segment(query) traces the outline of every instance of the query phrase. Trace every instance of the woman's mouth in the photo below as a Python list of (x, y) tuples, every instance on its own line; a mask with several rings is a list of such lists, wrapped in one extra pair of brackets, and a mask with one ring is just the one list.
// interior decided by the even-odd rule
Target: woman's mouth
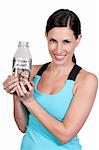
[(57, 61), (61, 61), (65, 59), (63, 58), (67, 55), (54, 54), (54, 56)]

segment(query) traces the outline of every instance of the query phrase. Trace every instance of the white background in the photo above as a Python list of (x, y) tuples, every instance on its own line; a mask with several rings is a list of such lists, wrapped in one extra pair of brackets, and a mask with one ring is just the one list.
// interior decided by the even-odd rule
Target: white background
[[(33, 64), (41, 64), (49, 61), (50, 57), (48, 53), (46, 40), (44, 35), (45, 30), (46, 22), (48, 18), (52, 13), (58, 9), (63, 8), (67, 8), (73, 10), (79, 17), (81, 21), (82, 25), (82, 39), (80, 44), (76, 50), (75, 53), (78, 64), (88, 71), (92, 72), (98, 76), (99, 74), (99, 33), (98, 6), (98, 0), (74, 0), (76, 1), (70, 0), (60, 0), (62, 1), (54, 0), (48, 0), (50, 1), (45, 0), (39, 1), (41, 0), (32, 1), (34, 0), (1, 0), (0, 3), (0, 61), (0, 149), (4, 150), (8, 149), (9, 150), (19, 150), (20, 148), (21, 141), (23, 134), (18, 130), (13, 118), (13, 101), (12, 97), (3, 90), (2, 85), (3, 81), (6, 79), (7, 75), (11, 74), (12, 68), (12, 59), (15, 52), (17, 48), (17, 43), (21, 40), (30, 42), (30, 49), (32, 56), (33, 60)], [(79, 134), (80, 141), (83, 146), (83, 150), (99, 150), (99, 95), (98, 93), (95, 102), (91, 112), (85, 124), (81, 130)]]

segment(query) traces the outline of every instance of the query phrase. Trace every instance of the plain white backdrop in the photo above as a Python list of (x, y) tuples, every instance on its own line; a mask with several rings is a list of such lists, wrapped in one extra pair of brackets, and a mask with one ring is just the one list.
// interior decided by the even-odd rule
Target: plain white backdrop
[[(99, 76), (99, 36), (99, 24), (98, 0), (81, 0), (83, 1), (78, 0), (72, 1), (74, 0), (60, 0), (62, 1), (54, 0), (48, 0), (50, 1), (45, 0), (39, 1), (41, 0), (32, 1), (34, 0), (1, 0), (0, 3), (0, 61), (0, 150), (19, 150), (23, 134), (19, 131), (14, 121), (13, 116), (13, 101), (12, 96), (6, 93), (3, 89), (2, 83), (6, 78), (12, 71), (12, 59), (15, 52), (17, 48), (18, 41), (22, 40), (23, 41), (28, 41), (30, 44), (30, 49), (32, 56), (33, 60), (33, 64), (42, 64), (51, 60), (47, 49), (47, 45), (44, 33), (45, 31), (46, 22), (48, 18), (52, 13), (58, 9), (63, 8), (67, 8), (73, 10), (79, 17), (81, 21), (82, 27), (82, 39), (80, 44), (76, 50), (75, 53), (78, 65), (82, 66), (86, 70), (95, 74)], [(94, 105), (90, 114), (85, 124), (79, 133), (80, 142), (83, 146), (83, 150), (99, 150), (99, 97), (98, 90), (96, 99)]]

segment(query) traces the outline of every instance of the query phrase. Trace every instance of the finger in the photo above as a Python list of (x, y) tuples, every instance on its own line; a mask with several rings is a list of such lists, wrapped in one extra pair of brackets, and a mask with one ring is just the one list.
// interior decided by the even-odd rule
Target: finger
[[(10, 88), (8, 87), (12, 85), (17, 82), (18, 82), (18, 78), (14, 78), (11, 80), (10, 78), (8, 81), (7, 80), (3, 86), (6, 91), (6, 88)], [(11, 91), (11, 88), (10, 89)]]
[(29, 81), (32, 86), (34, 87), (34, 82), (33, 81)]
[(9, 81), (14, 79), (14, 76), (9, 75), (5, 81), (3, 83), (4, 87), (6, 83), (7, 85), (7, 81), (8, 83)]
[(25, 95), (22, 90), (19, 84), (17, 86), (18, 91), (20, 96), (24, 97)]
[(13, 76), (9, 75), (8, 74), (7, 79), (9, 79), (13, 78)]
[(16, 93), (17, 86), (15, 87), (8, 93), (13, 94), (15, 91)]
[(14, 83), (19, 81), (18, 77), (16, 77), (14, 78), (8, 82), (10, 85)]
[(23, 92), (25, 95), (27, 92), (27, 91), (23, 83), (24, 82), (20, 82), (20, 85)]
[(9, 75), (7, 78), (7, 80), (11, 80), (15, 77), (13, 76)]
[(20, 101), (23, 101), (24, 100), (23, 96), (21, 96), (18, 88), (16, 88), (16, 90), (17, 96), (18, 96)]
[(9, 92), (20, 83), (16, 82), (12, 84), (6, 88), (6, 91)]
[(18, 89), (16, 87), (16, 92), (18, 96), (19, 98), (20, 96)]
[(17, 67), (15, 70), (14, 77), (17, 77), (17, 73), (18, 75), (17, 71)]
[(33, 83), (28, 81), (29, 80), (24, 80), (24, 81), (28, 87), (29, 91), (32, 92), (34, 88), (34, 84)]
[(11, 78), (10, 74), (3, 83), (3, 86), (5, 86), (6, 82)]

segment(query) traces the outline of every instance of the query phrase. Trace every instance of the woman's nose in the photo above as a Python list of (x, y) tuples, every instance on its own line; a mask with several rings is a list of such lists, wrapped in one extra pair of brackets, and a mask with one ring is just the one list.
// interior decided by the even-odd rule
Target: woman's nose
[(57, 49), (57, 53), (61, 53), (62, 51), (62, 46), (59, 42), (57, 45), (56, 51)]

